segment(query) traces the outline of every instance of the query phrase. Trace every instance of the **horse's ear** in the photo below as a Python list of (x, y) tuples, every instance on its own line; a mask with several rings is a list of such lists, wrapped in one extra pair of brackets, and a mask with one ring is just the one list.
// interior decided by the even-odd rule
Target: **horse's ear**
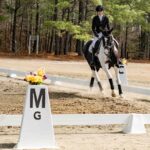
[(109, 33), (110, 35), (113, 30), (113, 28), (112, 28), (108, 31), (108, 35)]
[(110, 30), (110, 34), (114, 29), (113, 26)]

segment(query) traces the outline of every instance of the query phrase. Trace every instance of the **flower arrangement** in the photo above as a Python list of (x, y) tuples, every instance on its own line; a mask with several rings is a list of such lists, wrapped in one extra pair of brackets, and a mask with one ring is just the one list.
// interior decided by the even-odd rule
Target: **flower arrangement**
[(121, 60), (122, 64), (127, 64), (127, 60), (124, 58)]
[(39, 69), (35, 72), (30, 72), (30, 74), (25, 76), (25, 79), (23, 79), (33, 85), (37, 85), (42, 84), (45, 79), (47, 79), (47, 77), (45, 73), (45, 70), (43, 69)]

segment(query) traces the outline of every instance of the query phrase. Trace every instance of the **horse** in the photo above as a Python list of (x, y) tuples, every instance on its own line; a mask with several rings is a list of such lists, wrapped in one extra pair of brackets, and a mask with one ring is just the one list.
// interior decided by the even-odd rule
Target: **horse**
[[(83, 50), (83, 54), (85, 58), (91, 69), (92, 73), (91, 79), (90, 82), (90, 87), (92, 90), (94, 83), (95, 78), (101, 92), (103, 93), (104, 90), (101, 84), (100, 79), (98, 75), (98, 71), (102, 68), (106, 74), (107, 78), (108, 78), (111, 90), (111, 95), (112, 97), (116, 97), (116, 92), (115, 94), (114, 87), (113, 78), (109, 70), (112, 66), (114, 68), (117, 81), (118, 89), (120, 97), (123, 97), (123, 93), (121, 83), (121, 81), (119, 77), (119, 65), (121, 62), (119, 58), (118, 52), (119, 44), (115, 38), (113, 36), (111, 32), (114, 30), (112, 29), (108, 30), (110, 31), (103, 31), (103, 36), (99, 39), (99, 46), (98, 50), (94, 56), (93, 55), (89, 48), (92, 43), (92, 40), (88, 41), (84, 46)], [(91, 64), (92, 59), (94, 59), (94, 64)]]

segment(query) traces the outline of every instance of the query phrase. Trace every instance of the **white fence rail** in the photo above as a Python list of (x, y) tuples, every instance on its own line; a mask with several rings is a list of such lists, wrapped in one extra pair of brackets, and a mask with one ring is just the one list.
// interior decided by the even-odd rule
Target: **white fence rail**
[[(53, 115), (53, 121), (54, 125), (94, 125), (111, 124), (126, 124), (129, 116), (128, 114), (101, 114), (67, 114), (60, 114), (58, 115)], [(21, 121), (22, 115), (0, 115), (0, 126), (19, 126), (21, 125)]]
[[(113, 124), (128, 124), (128, 122), (129, 116), (134, 115), (134, 114), (56, 114), (51, 116), (53, 116), (53, 121), (54, 125), (96, 125)], [(0, 115), (0, 126), (20, 126), (21, 124), (22, 115)], [(150, 124), (150, 114), (135, 114), (137, 115), (142, 115), (144, 123), (145, 124)]]

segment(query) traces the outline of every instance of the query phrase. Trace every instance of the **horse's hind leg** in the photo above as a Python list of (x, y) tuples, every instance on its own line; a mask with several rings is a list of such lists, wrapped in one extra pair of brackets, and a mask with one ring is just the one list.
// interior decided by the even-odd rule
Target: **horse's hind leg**
[(92, 73), (90, 83), (89, 87), (90, 85), (90, 90), (92, 90), (93, 89), (95, 77), (94, 70), (92, 68)]
[(91, 90), (92, 90), (94, 83), (94, 77), (92, 76), (90, 81), (90, 85), (89, 85)]
[(119, 69), (116, 67), (114, 67), (115, 72), (117, 81), (118, 89), (120, 97), (124, 97), (122, 96), (123, 94), (121, 85), (121, 81), (119, 75)]

